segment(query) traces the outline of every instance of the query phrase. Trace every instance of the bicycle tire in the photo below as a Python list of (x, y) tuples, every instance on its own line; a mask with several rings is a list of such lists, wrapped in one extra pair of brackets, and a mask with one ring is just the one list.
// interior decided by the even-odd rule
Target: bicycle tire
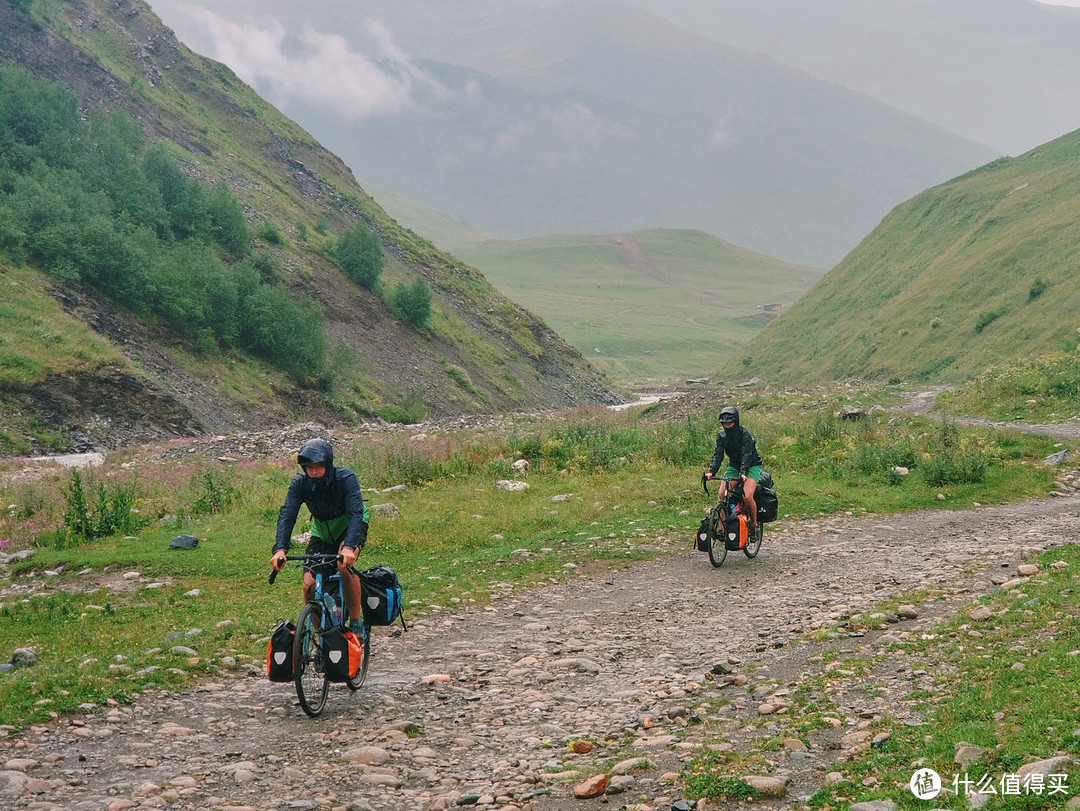
[(320, 714), (324, 708), (329, 686), (322, 663), (322, 613), (317, 605), (309, 603), (302, 609), (296, 628), (293, 653), (295, 686), (300, 705), (307, 715), (314, 718)]
[(714, 568), (718, 568), (723, 565), (727, 555), (727, 550), (723, 531), (726, 515), (723, 508), (718, 505), (710, 509), (710, 519), (709, 523), (710, 541), (708, 554), (710, 562)]
[(754, 531), (750, 533), (747, 544), (743, 550), (746, 557), (752, 559), (757, 556), (760, 549), (763, 537), (763, 526), (760, 521)]
[(362, 656), (360, 669), (356, 677), (347, 681), (346, 683), (349, 689), (355, 692), (361, 688), (365, 680), (370, 657), (370, 628), (368, 632), (362, 640)]

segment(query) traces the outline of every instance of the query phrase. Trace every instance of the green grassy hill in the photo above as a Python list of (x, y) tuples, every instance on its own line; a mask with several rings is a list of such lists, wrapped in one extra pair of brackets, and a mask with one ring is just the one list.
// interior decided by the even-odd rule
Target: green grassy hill
[(785, 262), (729, 243), (698, 230), (660, 229), (604, 236), (554, 236), (518, 241), (497, 241), (470, 225), (392, 192), (365, 184), (381, 206), (400, 222), (479, 269), (503, 293), (543, 319), (610, 378), (639, 389), (654, 386), (682, 385), (687, 378), (707, 377), (715, 367), (719, 353), (744, 344), (776, 316), (765, 304), (790, 305), (825, 273), (821, 269)]
[(731, 244), (699, 231), (663, 229), (604, 236), (557, 236), (521, 241), (493, 241), (455, 249), (456, 254), (481, 270), (502, 292), (542, 318), (611, 378), (635, 387), (679, 385), (689, 378), (708, 377), (723, 352), (745, 344), (775, 316), (765, 305), (789, 306), (823, 274), (822, 270), (777, 260)]
[[(793, 306), (749, 342), (742, 354), (753, 358), (746, 370), (763, 378), (784, 382), (853, 378), (948, 383), (965, 380), (995, 364), (1019, 360), (1057, 349), (1075, 350), (1079, 339), (1080, 283), (1080, 134), (1079, 130), (1015, 158), (1001, 159), (924, 192), (894, 209), (867, 238)], [(721, 371), (733, 372), (734, 362), (721, 363)]]

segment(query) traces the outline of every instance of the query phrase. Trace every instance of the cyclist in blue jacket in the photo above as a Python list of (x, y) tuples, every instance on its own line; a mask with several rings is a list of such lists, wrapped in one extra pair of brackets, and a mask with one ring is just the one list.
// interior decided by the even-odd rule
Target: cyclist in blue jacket
[[(298, 454), (297, 462), (303, 470), (291, 480), (284, 505), (280, 509), (271, 564), (275, 570), (282, 570), (291, 541), (291, 536), (301, 506), (307, 506), (312, 518), (311, 527), (312, 538), (306, 553), (339, 554), (344, 558), (336, 564), (341, 576), (346, 604), (351, 621), (350, 630), (362, 635), (365, 627), (362, 621), (361, 585), (358, 577), (347, 570), (356, 560), (367, 539), (369, 524), (369, 512), (363, 500), (360, 484), (355, 473), (347, 468), (333, 465), (333, 447), (327, 440), (318, 438), (305, 441)], [(314, 567), (304, 567), (303, 594), (306, 603), (313, 597), (315, 584)], [(321, 570), (324, 576), (333, 572), (332, 565)]]
[(719, 418), (722, 428), (717, 437), (714, 455), (710, 468), (706, 473), (706, 479), (715, 478), (726, 455), (728, 459), (728, 465), (718, 485), (718, 499), (722, 502), (727, 494), (727, 481), (741, 478), (743, 482), (743, 492), (752, 531), (756, 529), (758, 522), (757, 506), (754, 495), (763, 471), (763, 461), (756, 447), (756, 443), (750, 432), (740, 425), (738, 408), (734, 406), (726, 406), (721, 409)]

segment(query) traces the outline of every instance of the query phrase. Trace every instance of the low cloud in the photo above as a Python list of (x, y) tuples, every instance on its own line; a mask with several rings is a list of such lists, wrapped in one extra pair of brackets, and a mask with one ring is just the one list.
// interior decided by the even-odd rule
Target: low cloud
[(439, 90), (438, 84), (418, 68), (393, 43), (389, 30), (379, 23), (370, 23), (365, 27), (379, 53), (371, 56), (355, 51), (343, 36), (319, 32), (306, 25), (298, 34), (290, 33), (277, 19), (258, 23), (236, 23), (202, 7), (186, 6), (182, 10), (204, 28), (213, 44), (211, 57), (226, 64), (243, 80), (254, 87), (278, 107), (285, 110), (300, 101), (351, 120), (358, 120), (369, 116), (393, 114), (411, 105), (414, 86), (422, 83)]
[(621, 139), (632, 138), (635, 133), (623, 126), (606, 122), (597, 116), (586, 106), (579, 104), (574, 104), (559, 111), (548, 114), (548, 118), (555, 126), (557, 131), (566, 141), (597, 146), (611, 139)]

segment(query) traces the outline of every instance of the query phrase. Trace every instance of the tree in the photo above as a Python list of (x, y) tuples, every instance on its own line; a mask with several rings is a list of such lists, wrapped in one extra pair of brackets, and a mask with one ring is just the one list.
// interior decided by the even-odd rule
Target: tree
[(363, 223), (357, 223), (354, 227), (345, 232), (339, 240), (336, 255), (337, 262), (356, 283), (369, 290), (374, 289), (382, 272), (384, 260), (378, 238)]
[(215, 186), (209, 197), (209, 211), (214, 241), (229, 254), (233, 257), (246, 256), (250, 250), (251, 234), (246, 222), (243, 209), (240, 203), (222, 181)]
[(432, 313), (430, 292), (426, 283), (422, 277), (418, 277), (411, 285), (406, 286), (404, 282), (399, 283), (393, 298), (393, 306), (403, 320), (419, 329), (426, 327)]

